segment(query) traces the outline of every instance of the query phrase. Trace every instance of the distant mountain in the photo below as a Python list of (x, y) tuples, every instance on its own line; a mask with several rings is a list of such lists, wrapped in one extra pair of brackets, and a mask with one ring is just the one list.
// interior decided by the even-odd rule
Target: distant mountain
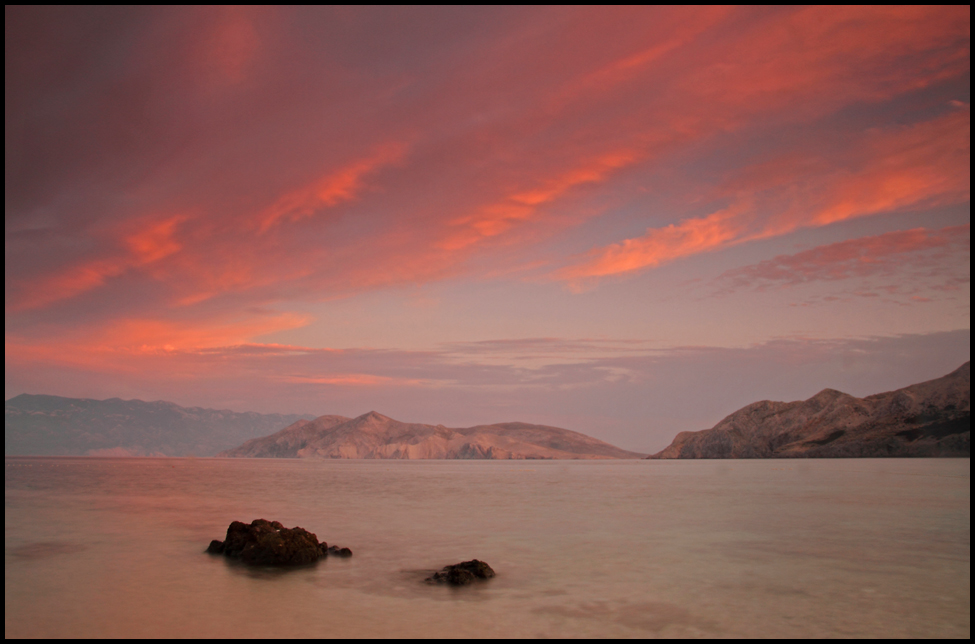
[(558, 428), (520, 423), (505, 423), (458, 429), (423, 424), (403, 423), (374, 412), (352, 419), (336, 416), (323, 416), (309, 422), (302, 420), (272, 435), (248, 441), (239, 447), (223, 452), (220, 456), (237, 457), (410, 459), (588, 459), (641, 458), (645, 455), (626, 451), (580, 433)]
[(243, 441), (311, 416), (274, 414), (208, 409), (197, 407), (185, 408), (169, 402), (111, 399), (105, 401), (22, 394), (5, 402), (5, 455), (125, 455), (211, 456)]
[(751, 404), (725, 418), (712, 429), (679, 433), (669, 447), (648, 458), (771, 458), (798, 457), (895, 457), (970, 456), (970, 362), (944, 377), (860, 399), (828, 388), (806, 401), (788, 402), (763, 401)]

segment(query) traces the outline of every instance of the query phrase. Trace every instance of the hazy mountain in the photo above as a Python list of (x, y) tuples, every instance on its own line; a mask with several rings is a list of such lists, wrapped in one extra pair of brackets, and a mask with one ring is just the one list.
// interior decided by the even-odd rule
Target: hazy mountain
[(124, 455), (210, 456), (248, 439), (310, 416), (274, 414), (208, 409), (197, 407), (185, 408), (169, 402), (111, 399), (105, 401), (24, 394), (5, 401), (5, 455)]
[(435, 459), (577, 459), (640, 458), (644, 455), (626, 451), (585, 435), (559, 428), (521, 423), (505, 423), (458, 429), (423, 424), (403, 423), (374, 412), (352, 419), (336, 416), (323, 416), (312, 421), (299, 421), (273, 435), (249, 441), (237, 448), (224, 452), (220, 456), (237, 457)]
[(763, 401), (751, 404), (728, 416), (711, 429), (678, 434), (671, 445), (651, 458), (744, 458), (801, 457), (970, 456), (970, 362), (944, 377), (860, 399), (828, 388), (806, 401), (788, 402)]

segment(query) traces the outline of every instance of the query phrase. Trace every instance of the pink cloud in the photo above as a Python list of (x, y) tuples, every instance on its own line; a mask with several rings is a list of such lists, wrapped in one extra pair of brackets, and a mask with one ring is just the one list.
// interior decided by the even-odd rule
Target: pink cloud
[(406, 149), (404, 145), (397, 143), (391, 143), (382, 146), (373, 154), (327, 174), (311, 184), (282, 196), (271, 206), (259, 214), (261, 233), (284, 220), (294, 223), (312, 216), (319, 210), (347, 201), (355, 199), (364, 187), (363, 182), (365, 176), (402, 159)]
[(666, 262), (754, 240), (782, 235), (801, 228), (822, 226), (853, 218), (914, 208), (965, 202), (970, 198), (969, 154), (970, 122), (967, 110), (909, 127), (896, 128), (888, 132), (869, 132), (841, 159), (823, 168), (794, 158), (767, 171), (765, 167), (747, 169), (738, 180), (725, 186), (734, 205), (704, 217), (692, 218), (661, 228), (650, 228), (645, 235), (591, 251), (585, 260), (556, 272), (555, 277), (572, 282), (647, 269)]
[(13, 291), (7, 294), (9, 308), (16, 311), (23, 311), (47, 306), (58, 301), (74, 297), (105, 284), (107, 280), (120, 276), (133, 269), (144, 268), (182, 250), (182, 245), (176, 238), (177, 229), (188, 218), (182, 214), (159, 219), (155, 218), (126, 225), (110, 234), (114, 239), (116, 248), (103, 259), (94, 259), (67, 266), (51, 274), (43, 274), (23, 283), (15, 285)]
[[(6, 334), (8, 364), (27, 369), (31, 361), (133, 375), (150, 365), (158, 379), (178, 381), (219, 347), (242, 346), (307, 322), (303, 304), (449, 279), (510, 281), (552, 272), (571, 284), (628, 274), (755, 240), (865, 216), (962, 203), (969, 198), (969, 111), (963, 103), (937, 110), (928, 103), (953, 88), (968, 86), (970, 15), (968, 7), (654, 8), (543, 8), (480, 10), (455, 23), (437, 9), (402, 10), (19, 8), (8, 9), (7, 97)], [(354, 361), (326, 373), (297, 369), (288, 378), (429, 378), (425, 375), (363, 371)], [(871, 114), (869, 129), (844, 115), (859, 110)], [(228, 363), (215, 360), (200, 373), (218, 376)], [(562, 349), (536, 347), (536, 354), (552, 357)], [(743, 150), (720, 148), (729, 137)], [(891, 116), (903, 102), (915, 108)]]
[(747, 216), (743, 207), (736, 207), (717, 212), (702, 218), (687, 219), (679, 223), (652, 230), (642, 237), (629, 239), (591, 253), (592, 260), (561, 271), (556, 275), (562, 279), (575, 281), (584, 278), (597, 278), (649, 268), (683, 257), (717, 249), (741, 240)]
[(791, 255), (782, 255), (748, 266), (726, 272), (718, 278), (718, 282), (727, 284), (729, 288), (764, 288), (774, 285), (793, 285), (813, 281), (833, 281), (882, 275), (888, 276), (912, 267), (932, 269), (941, 277), (949, 277), (952, 269), (960, 266), (968, 269), (967, 256), (970, 252), (970, 225), (963, 225), (934, 230), (919, 228), (848, 240), (818, 247)]
[[(771, 12), (754, 10), (571, 11), (556, 24), (539, 14), (524, 29), (546, 25), (539, 39), (507, 39), (488, 56), (471, 50), (441, 75), (392, 74), (336, 67), (333, 59), (285, 37), (284, 27), (303, 16), (275, 10), (202, 12), (201, 28), (188, 31), (189, 53), (149, 39), (125, 73), (169, 94), (185, 121), (160, 120), (147, 149), (155, 155), (172, 139), (188, 141), (185, 153), (151, 173), (141, 190), (197, 214), (179, 227), (180, 252), (159, 259), (146, 277), (167, 285), (174, 306), (195, 305), (227, 292), (248, 293), (258, 303), (310, 293), (317, 297), (470, 274), (472, 255), (491, 256), (512, 243), (531, 256), (532, 246), (588, 219), (609, 215), (606, 204), (588, 204), (618, 190), (622, 175), (653, 172), (675, 150), (768, 118), (808, 121), (860, 100), (880, 101), (967, 70), (962, 42), (969, 30), (964, 8), (809, 8)], [(860, 171), (856, 159), (833, 160), (833, 176), (809, 183), (802, 198), (830, 189), (833, 201), (774, 221), (749, 220), (751, 206), (790, 207), (772, 186), (752, 185), (709, 196), (734, 203), (704, 217), (679, 217), (688, 204), (678, 204), (677, 221), (594, 251), (589, 259), (558, 274), (563, 279), (584, 279), (633, 271), (779, 231), (918, 204), (925, 197), (957, 200), (963, 191), (936, 161), (945, 146), (925, 152), (885, 150), (881, 141), (873, 156), (907, 154), (898, 173)], [(24, 289), (47, 294), (32, 300), (32, 309), (105, 285), (130, 266), (97, 247), (88, 258), (62, 270), (80, 276), (60, 287)], [(222, 104), (204, 88), (179, 85), (178, 78), (148, 63), (149, 54), (191, 66), (210, 61), (230, 76), (244, 78)], [(956, 122), (945, 137), (918, 126), (914, 143), (968, 140)], [(225, 117), (231, 104), (247, 110), (246, 126)], [(124, 112), (102, 125), (107, 134), (130, 116)], [(211, 127), (203, 131), (182, 129), (202, 117)], [(112, 157), (144, 162), (139, 155), (112, 153)], [(138, 207), (115, 216), (145, 217)], [(397, 88), (408, 88), (409, 100), (397, 98)], [(355, 106), (350, 114), (334, 110), (345, 103)], [(275, 228), (274, 240), (257, 234)], [(956, 162), (967, 146), (942, 165)]]
[(453, 230), (460, 228), (459, 232), (450, 232), (437, 245), (446, 251), (462, 250), (486, 238), (495, 237), (507, 232), (513, 227), (536, 216), (542, 206), (558, 199), (576, 187), (605, 181), (614, 171), (632, 164), (639, 160), (639, 155), (630, 150), (623, 149), (601, 155), (595, 159), (584, 161), (572, 169), (544, 179), (535, 178), (533, 186), (514, 191), (502, 200), (479, 208), (476, 214), (460, 217), (448, 223)]

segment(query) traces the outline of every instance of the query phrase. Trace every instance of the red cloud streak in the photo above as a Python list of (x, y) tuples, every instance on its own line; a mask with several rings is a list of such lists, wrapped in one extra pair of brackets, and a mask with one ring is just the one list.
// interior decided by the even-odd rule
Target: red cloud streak
[[(450, 279), (552, 281), (580, 287), (759, 240), (861, 218), (965, 204), (970, 198), (970, 112), (968, 108), (970, 7), (633, 8), (319, 8), (6, 8), (5, 316), (8, 378), (31, 361), (128, 372), (145, 363), (114, 358), (239, 345), (310, 322), (310, 316), (290, 311), (339, 298)], [(804, 280), (826, 256), (794, 262), (755, 256), (755, 275), (744, 270), (733, 279), (755, 279), (774, 268)], [(288, 375), (370, 385), (394, 376), (362, 373), (347, 365), (333, 373)], [(859, 265), (833, 252), (843, 273)], [(389, 343), (403, 342), (392, 324)]]
[(556, 273), (559, 278), (570, 280), (607, 276), (653, 267), (676, 259), (745, 242), (785, 234), (804, 227), (817, 227), (853, 218), (908, 209), (963, 202), (970, 199), (970, 123), (968, 110), (907, 128), (897, 128), (890, 132), (869, 132), (836, 164), (818, 168), (804, 160), (781, 164), (779, 168), (749, 168), (740, 179), (727, 186), (733, 205), (704, 217), (692, 218), (661, 228), (649, 229), (645, 235), (590, 252), (590, 259)]

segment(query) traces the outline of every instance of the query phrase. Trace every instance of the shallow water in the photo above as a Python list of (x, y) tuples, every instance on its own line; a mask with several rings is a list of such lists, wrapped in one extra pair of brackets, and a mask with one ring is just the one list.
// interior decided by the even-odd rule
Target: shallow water
[[(601, 636), (634, 637), (970, 637), (970, 459), (703, 461), (343, 461), (184, 459), (9, 458), (5, 460), (5, 637), (386, 637)], [(202, 553), (211, 539), (222, 538), (230, 521), (257, 518), (304, 527), (330, 543), (350, 547), (356, 555), (346, 560), (330, 558), (312, 567), (285, 571), (248, 569)], [(498, 577), (476, 586), (457, 589), (424, 585), (422, 578), (442, 566), (473, 558), (486, 560)]]

